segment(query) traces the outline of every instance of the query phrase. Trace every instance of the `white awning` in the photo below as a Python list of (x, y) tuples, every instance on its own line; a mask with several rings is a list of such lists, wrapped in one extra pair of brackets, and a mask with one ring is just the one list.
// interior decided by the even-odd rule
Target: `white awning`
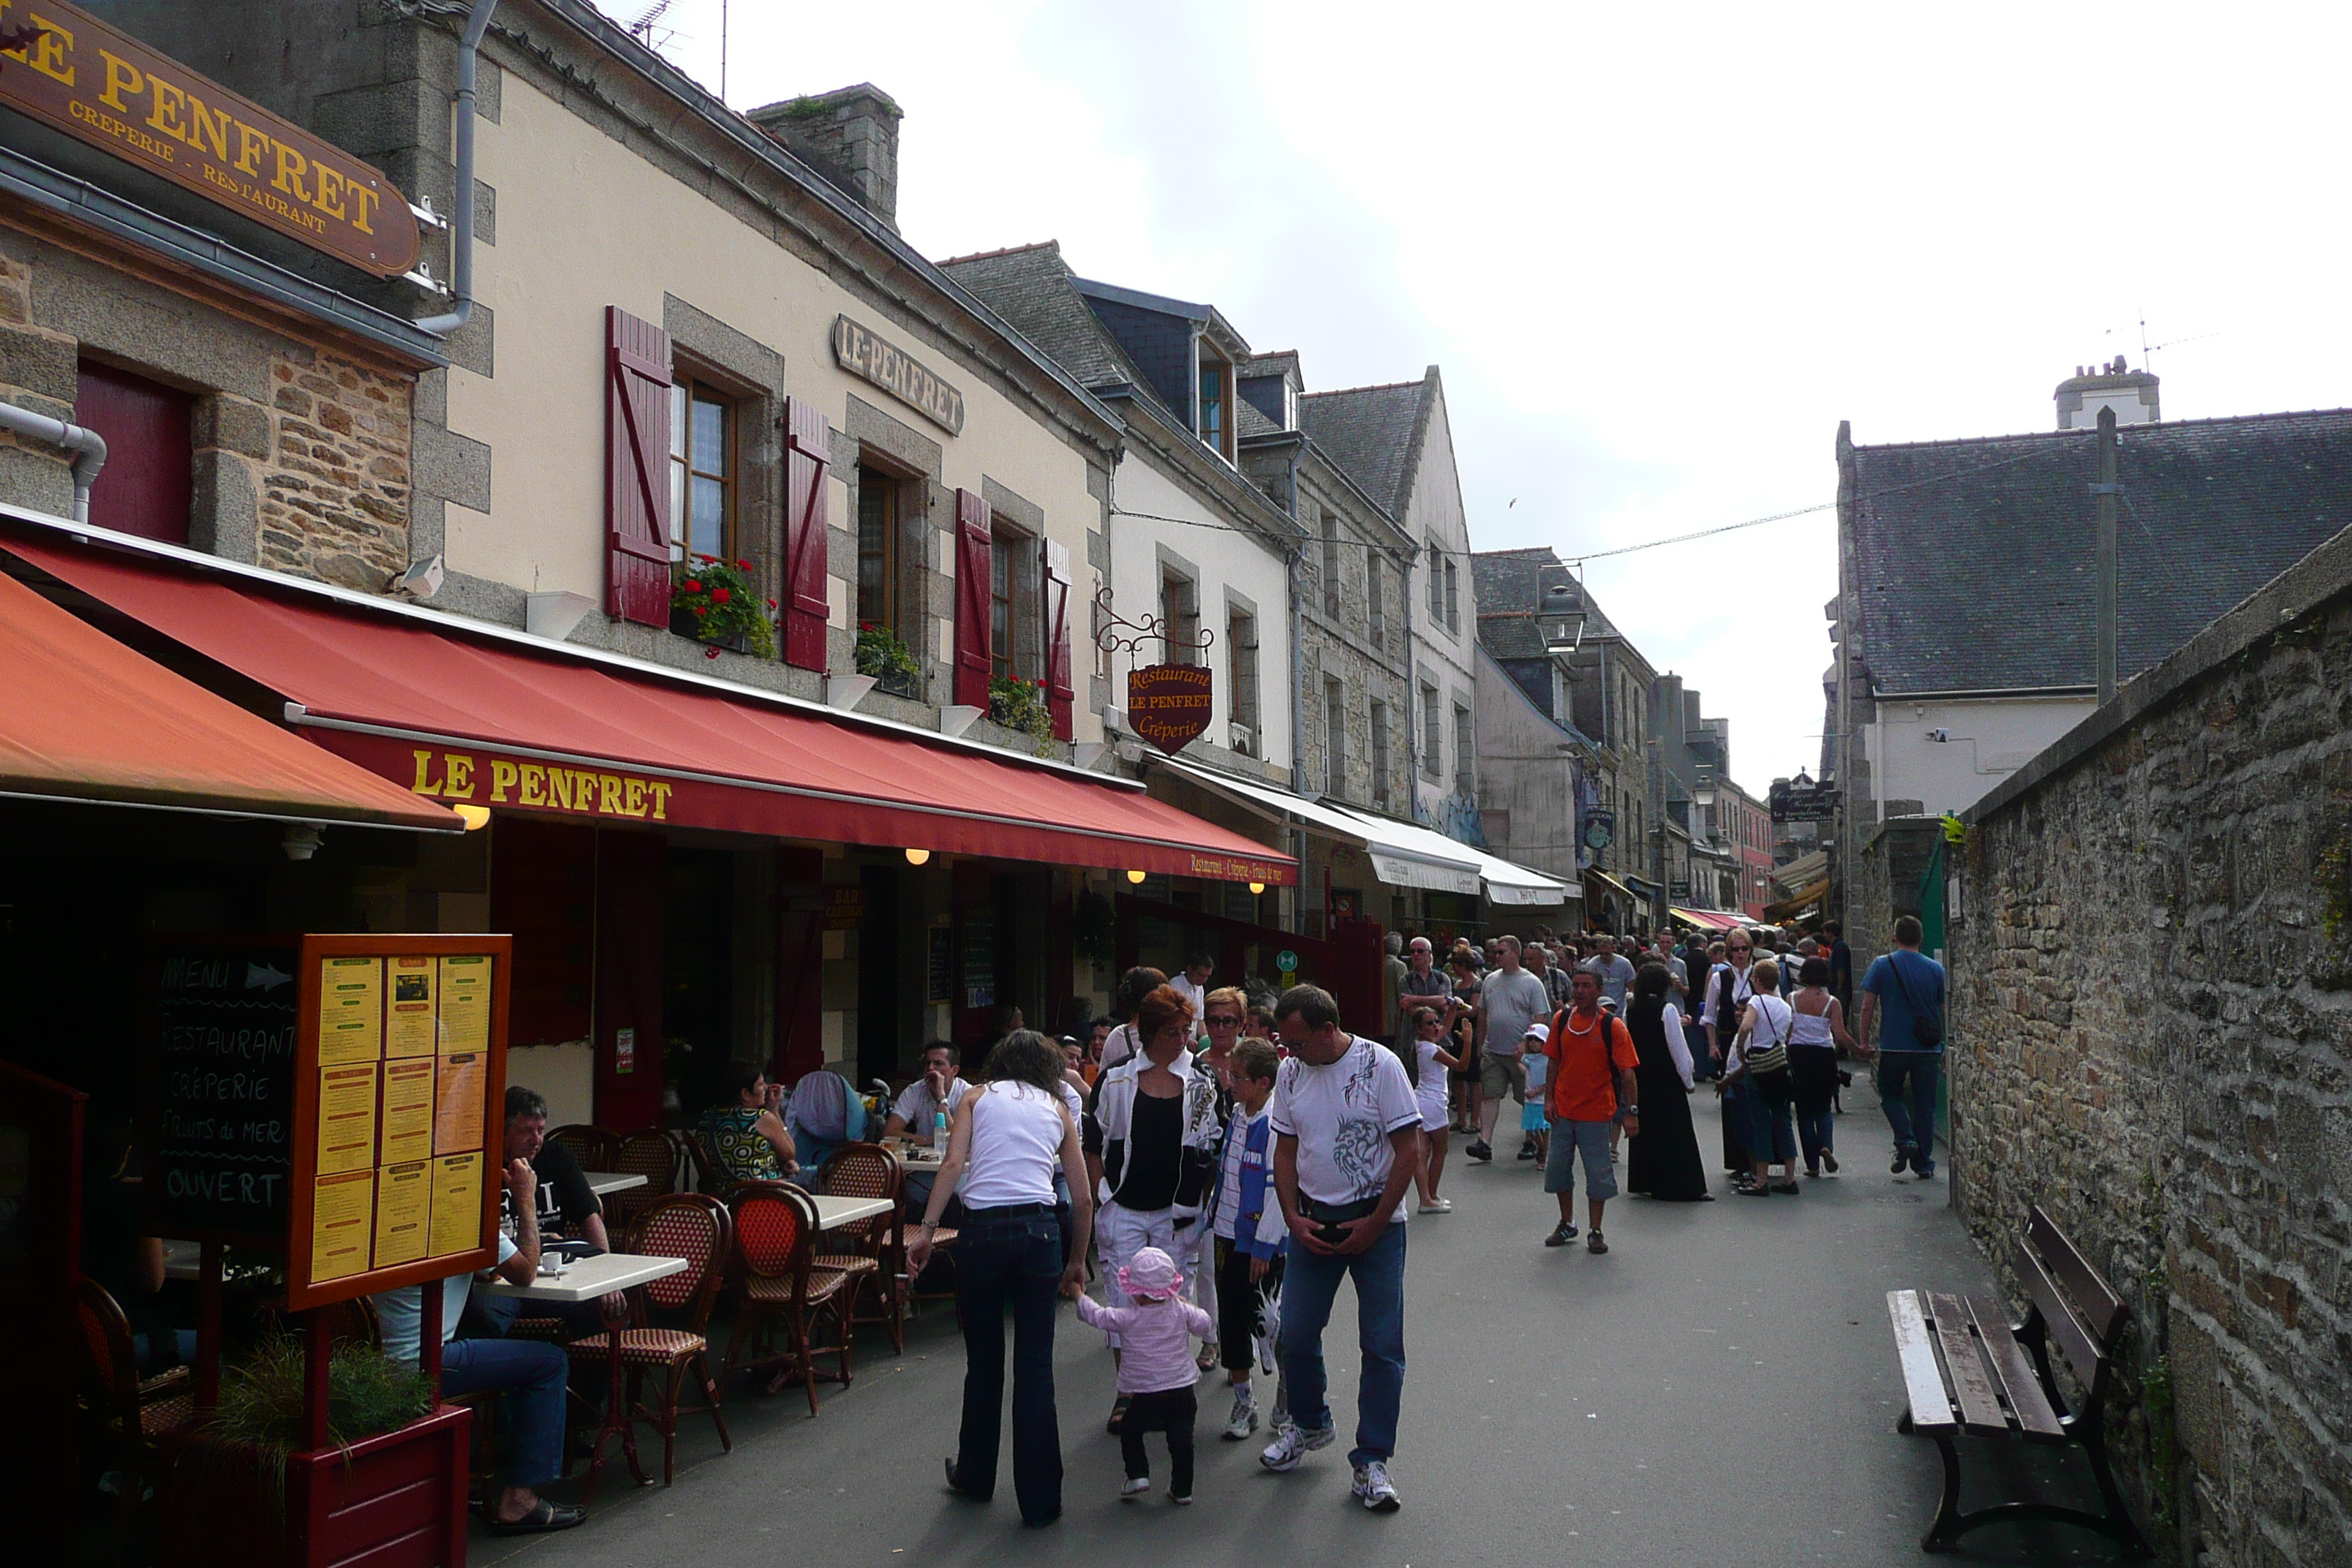
[(1383, 817), (1349, 808), (1339, 808), (1368, 825), (1368, 830), (1379, 833), (1390, 842), (1433, 857), (1442, 855), (1465, 857), (1475, 865), (1488, 900), (1498, 905), (1548, 907), (1582, 897), (1580, 888), (1452, 838), (1426, 826)]
[(1360, 846), (1367, 854), (1380, 880), (1390, 886), (1471, 894), (1480, 893), (1485, 872), (1482, 852), (1420, 826), (1306, 799), (1278, 787), (1171, 758), (1164, 763), (1192, 781), (1265, 809), (1297, 818), (1314, 829)]

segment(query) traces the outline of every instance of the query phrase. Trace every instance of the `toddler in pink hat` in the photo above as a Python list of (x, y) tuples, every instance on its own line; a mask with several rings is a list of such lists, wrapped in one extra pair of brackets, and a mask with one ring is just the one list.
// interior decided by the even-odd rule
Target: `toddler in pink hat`
[(1149, 1492), (1150, 1481), (1143, 1435), (1157, 1430), (1166, 1434), (1171, 1464), (1170, 1498), (1176, 1505), (1192, 1502), (1194, 1427), (1197, 1411), (1193, 1387), (1200, 1374), (1191, 1349), (1193, 1338), (1213, 1339), (1216, 1326), (1206, 1312), (1182, 1298), (1182, 1280), (1171, 1256), (1158, 1247), (1146, 1247), (1118, 1271), (1118, 1282), (1133, 1304), (1119, 1308), (1106, 1307), (1081, 1294), (1076, 1302), (1080, 1320), (1119, 1337), (1121, 1354), (1117, 1387), (1127, 1402), (1119, 1430), (1127, 1479), (1119, 1495), (1128, 1501)]

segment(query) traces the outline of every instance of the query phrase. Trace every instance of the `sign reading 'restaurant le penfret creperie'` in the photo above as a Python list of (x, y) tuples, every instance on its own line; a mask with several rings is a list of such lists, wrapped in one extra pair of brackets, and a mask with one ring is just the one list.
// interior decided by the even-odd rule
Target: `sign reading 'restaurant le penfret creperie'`
[(160, 54), (109, 24), (61, 0), (0, 0), (0, 102), (371, 274), (392, 278), (414, 268), (420, 242), (416, 223), (405, 198), (383, 174), (341, 149)]

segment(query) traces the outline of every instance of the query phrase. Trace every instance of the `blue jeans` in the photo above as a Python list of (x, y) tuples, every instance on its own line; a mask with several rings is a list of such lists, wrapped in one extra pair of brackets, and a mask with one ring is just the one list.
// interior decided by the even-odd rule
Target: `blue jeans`
[(1897, 1149), (1916, 1146), (1913, 1167), (1924, 1175), (1935, 1168), (1932, 1155), (1941, 1065), (1941, 1051), (1882, 1050), (1877, 1071), (1878, 1090)]
[(1351, 1466), (1389, 1459), (1394, 1450), (1405, 1364), (1403, 1332), (1403, 1281), (1406, 1249), (1405, 1226), (1393, 1222), (1365, 1252), (1346, 1258), (1308, 1252), (1293, 1238), (1287, 1240), (1281, 1308), (1280, 1356), (1294, 1422), (1305, 1430), (1332, 1426), (1321, 1341), (1343, 1276), (1352, 1275), (1357, 1296), (1361, 1363), (1356, 1447), (1349, 1455)]
[(1745, 1142), (1752, 1161), (1792, 1164), (1797, 1155), (1797, 1139), (1791, 1121), (1791, 1103), (1783, 1091), (1771, 1091), (1751, 1082), (1746, 1099), (1749, 1121)]
[(545, 1342), (499, 1339), (458, 1339), (444, 1345), (442, 1391), (449, 1396), (499, 1389), (509, 1394), (509, 1447), (504, 1486), (537, 1489), (559, 1476), (565, 1421), (567, 1356), (563, 1349)]
[(1059, 1278), (1064, 1265), (1059, 1224), (1051, 1206), (1036, 1213), (965, 1209), (954, 1248), (958, 1305), (967, 1356), (956, 1473), (957, 1489), (978, 1500), (992, 1496), (998, 1466), (1005, 1373), (1005, 1319), (1009, 1304), (1013, 1319), (1013, 1467), (1016, 1499), (1024, 1522), (1047, 1523), (1062, 1513), (1063, 1463), (1055, 1409), (1053, 1346)]

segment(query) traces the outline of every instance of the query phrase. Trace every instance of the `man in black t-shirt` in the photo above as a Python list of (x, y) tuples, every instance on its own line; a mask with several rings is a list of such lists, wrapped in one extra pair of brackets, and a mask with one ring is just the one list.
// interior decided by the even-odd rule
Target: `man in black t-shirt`
[[(505, 1094), (505, 1159), (530, 1161), (536, 1173), (537, 1215), (542, 1239), (584, 1241), (604, 1252), (612, 1248), (601, 1205), (570, 1149), (546, 1141), (547, 1107), (542, 1096), (525, 1086), (509, 1085)], [(510, 1196), (502, 1197), (502, 1225), (511, 1228)]]

